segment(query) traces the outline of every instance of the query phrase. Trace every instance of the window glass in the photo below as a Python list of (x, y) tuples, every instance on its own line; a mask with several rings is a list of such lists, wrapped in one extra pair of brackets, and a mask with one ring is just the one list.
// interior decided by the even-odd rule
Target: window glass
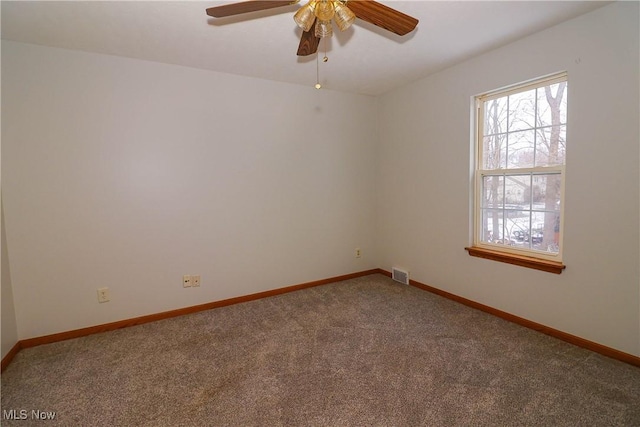
[(509, 252), (531, 254), (544, 258), (560, 258), (561, 250), (563, 185), (567, 135), (567, 86), (566, 75), (559, 75), (478, 98), (478, 117), (482, 119), (479, 125), (478, 142), (477, 193), (475, 244), (488, 246)]

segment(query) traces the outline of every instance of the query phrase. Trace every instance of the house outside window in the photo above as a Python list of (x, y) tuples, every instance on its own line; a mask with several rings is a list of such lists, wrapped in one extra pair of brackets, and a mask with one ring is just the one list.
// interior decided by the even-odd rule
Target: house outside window
[(539, 260), (544, 263), (562, 265), (562, 232), (564, 224), (563, 212), (567, 130), (567, 110), (568, 86), (566, 72), (485, 94), (476, 97), (476, 122), (477, 126), (474, 213), (474, 247), (466, 249), (484, 250), (498, 254), (501, 261), (519, 264), (513, 261), (521, 258)]

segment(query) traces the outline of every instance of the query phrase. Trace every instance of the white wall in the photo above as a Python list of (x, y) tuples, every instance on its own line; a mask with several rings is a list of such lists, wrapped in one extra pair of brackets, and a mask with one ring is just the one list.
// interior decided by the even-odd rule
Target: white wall
[[(575, 335), (636, 355), (640, 355), (639, 190), (639, 15), (637, 2), (619, 2), (476, 58), (383, 96), (381, 100), (381, 139), (378, 156), (378, 226), (379, 267), (387, 269), (397, 265), (408, 269), (415, 280)], [(475, 94), (567, 69), (569, 82), (565, 217), (565, 272), (557, 275), (472, 257), (463, 249), (470, 244), (470, 100)]]
[(1, 288), (0, 292), (1, 308), (1, 358), (4, 358), (10, 350), (14, 347), (18, 340), (14, 301), (8, 259), (8, 249), (6, 243), (6, 239), (4, 221), (4, 208), (0, 206), (1, 214), (1, 219), (0, 223), (1, 227)]
[[(194, 305), (373, 268), (374, 187), (375, 99), (371, 98), (149, 62), (3, 41), (2, 46), (2, 163), (4, 208), (19, 338), (24, 339)], [(202, 288), (182, 289), (182, 274), (201, 274)], [(110, 287), (111, 303), (97, 304), (96, 288)], [(362, 259), (353, 257), (356, 246), (364, 250)]]
[(16, 317), (15, 316), (15, 309), (8, 258), (8, 248), (6, 242), (6, 237), (4, 215), (4, 207), (1, 199), (2, 197), (0, 193), (0, 250), (1, 254), (0, 269), (1, 284), (0, 289), (0, 314), (1, 330), (0, 357), (3, 359), (16, 344), (18, 341)]

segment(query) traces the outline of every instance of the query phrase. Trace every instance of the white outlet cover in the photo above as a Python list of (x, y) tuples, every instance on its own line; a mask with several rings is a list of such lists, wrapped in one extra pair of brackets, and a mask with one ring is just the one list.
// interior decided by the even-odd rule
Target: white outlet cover
[(98, 298), (98, 302), (101, 303), (109, 302), (110, 300), (109, 289), (108, 287), (104, 287), (102, 288), (98, 288), (97, 290)]
[(200, 275), (192, 275), (191, 277), (191, 281), (192, 287), (199, 287), (201, 283), (201, 279)]
[(191, 287), (192, 285), (192, 280), (190, 275), (184, 275), (183, 278), (183, 287)]

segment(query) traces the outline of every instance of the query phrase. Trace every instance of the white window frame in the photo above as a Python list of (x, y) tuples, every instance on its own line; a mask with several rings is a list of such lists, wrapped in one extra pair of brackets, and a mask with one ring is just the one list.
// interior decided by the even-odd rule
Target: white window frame
[[(566, 71), (482, 94), (474, 97), (475, 123), (475, 145), (473, 217), (473, 248), (504, 254), (504, 259), (475, 254), (482, 257), (537, 268), (537, 267), (514, 262), (510, 257), (519, 258), (528, 258), (551, 262), (561, 265), (563, 257), (564, 208), (565, 192), (565, 165), (525, 168), (513, 168), (509, 169), (507, 164), (505, 168), (493, 169), (483, 169), (484, 113), (485, 103), (491, 100), (526, 91), (568, 81)], [(504, 176), (506, 181), (506, 176), (514, 175), (560, 174), (560, 215), (558, 245), (558, 253), (522, 248), (502, 244), (483, 241), (482, 207), (483, 181), (484, 176)], [(535, 210), (530, 206), (531, 216)], [(474, 255), (471, 250), (467, 248), (470, 254)], [(534, 129), (538, 130), (537, 123)]]

